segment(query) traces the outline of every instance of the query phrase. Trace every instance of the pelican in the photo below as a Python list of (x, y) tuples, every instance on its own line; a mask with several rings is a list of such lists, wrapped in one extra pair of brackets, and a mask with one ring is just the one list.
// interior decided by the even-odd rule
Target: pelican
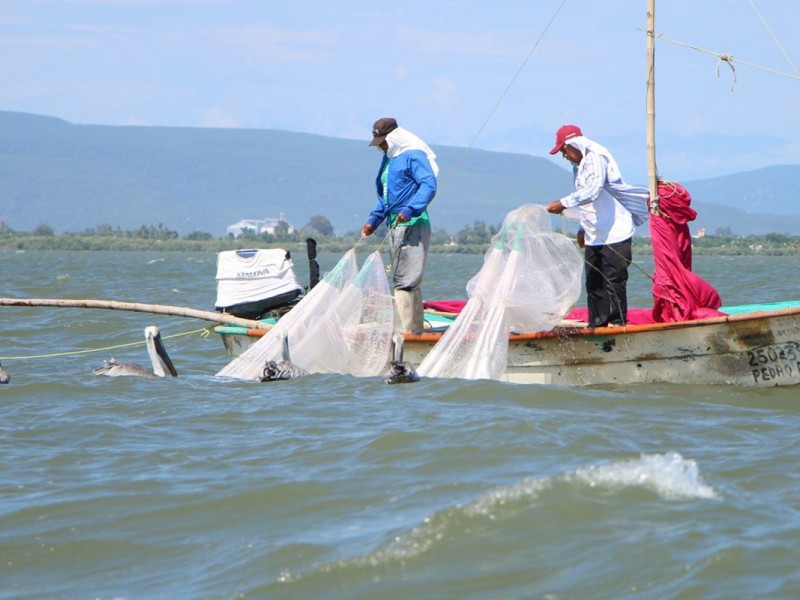
[(412, 364), (403, 360), (404, 337), (402, 333), (395, 333), (392, 338), (393, 352), (393, 359), (390, 364), (390, 367), (384, 377), (384, 383), (391, 384), (406, 383), (410, 383), (419, 381), (419, 377)]
[(177, 372), (163, 344), (159, 330), (156, 326), (147, 326), (144, 331), (147, 349), (152, 365), (152, 371), (137, 364), (117, 362), (113, 357), (110, 361), (105, 361), (104, 366), (93, 369), (94, 375), (103, 375), (113, 377), (128, 376), (151, 377), (162, 377), (166, 376), (165, 367), (173, 377), (177, 377)]
[(282, 360), (277, 362), (272, 360), (267, 361), (261, 375), (260, 381), (263, 382), (288, 379), (296, 377), (303, 376), (308, 374), (305, 370), (291, 362), (289, 351), (288, 335), (285, 331), (281, 331), (276, 334), (282, 339)]
[(8, 372), (3, 368), (1, 364), (0, 365), (0, 384), (8, 384), (10, 381), (10, 376)]

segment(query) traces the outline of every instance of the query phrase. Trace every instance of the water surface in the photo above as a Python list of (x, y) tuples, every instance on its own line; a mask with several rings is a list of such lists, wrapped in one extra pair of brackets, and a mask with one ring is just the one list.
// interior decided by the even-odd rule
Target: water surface
[[(342, 598), (793, 598), (800, 597), (800, 442), (800, 409), (796, 388), (754, 389), (689, 384), (571, 388), (441, 380), (387, 387), (377, 379), (322, 374), (266, 385), (213, 378), (229, 360), (217, 335), (205, 335), (205, 322), (183, 318), (105, 310), (0, 307), (0, 359), (13, 378), (0, 392), (0, 598)], [(104, 299), (214, 309), (214, 254), (92, 252), (0, 254), (5, 296)], [(718, 288), (726, 305), (799, 298), (794, 257), (698, 257), (695, 269)], [(106, 358), (146, 363), (142, 329), (158, 324), (180, 375), (177, 379), (100, 378), (90, 372)], [(464, 298), (463, 284), (481, 265), (481, 256), (433, 255), (423, 291), (426, 299)], [(631, 269), (631, 305), (651, 305), (646, 273)], [(340, 256), (321, 254), (322, 270), (332, 267)], [(295, 256), (300, 281), (307, 279), (307, 267)], [(653, 271), (645, 256), (636, 258), (645, 272)]]

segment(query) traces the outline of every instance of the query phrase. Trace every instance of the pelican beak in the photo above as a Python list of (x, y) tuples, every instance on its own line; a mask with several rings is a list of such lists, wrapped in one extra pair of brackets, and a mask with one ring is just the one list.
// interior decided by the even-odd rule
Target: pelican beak
[(160, 332), (153, 337), (156, 352), (158, 356), (171, 375), (175, 377), (179, 376), (168, 354), (161, 338)]

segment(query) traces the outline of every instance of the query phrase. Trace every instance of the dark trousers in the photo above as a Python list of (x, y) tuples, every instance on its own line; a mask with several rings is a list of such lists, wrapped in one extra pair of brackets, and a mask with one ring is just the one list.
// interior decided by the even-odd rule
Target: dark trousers
[(628, 268), (632, 259), (632, 243), (630, 239), (618, 243), (600, 246), (585, 246), (587, 303), (589, 315), (589, 327), (605, 326), (609, 324), (624, 325), (627, 319), (627, 297), (626, 286), (628, 278)]

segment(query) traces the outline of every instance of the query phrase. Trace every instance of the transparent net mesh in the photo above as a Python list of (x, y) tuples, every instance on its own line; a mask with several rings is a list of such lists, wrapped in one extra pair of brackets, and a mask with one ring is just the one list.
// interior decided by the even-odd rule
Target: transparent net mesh
[(513, 332), (545, 331), (553, 329), (575, 303), (581, 292), (583, 260), (573, 242), (563, 234), (551, 230), (549, 215), (543, 206), (525, 205), (508, 213), (498, 234), (493, 237), (492, 245), (485, 255), (483, 267), (467, 284), (469, 300), (457, 318), (422, 362), (417, 370), (420, 375), (431, 377), (453, 377), (469, 379), (500, 379), (506, 367), (508, 352), (508, 333)]
[(303, 339), (299, 340), (293, 351), (293, 360), (311, 373), (342, 373), (357, 376), (372, 376), (380, 374), (384, 370), (389, 359), (391, 339), (395, 326), (395, 310), (381, 254), (377, 251), (369, 255), (358, 274), (317, 320)]
[[(320, 316), (326, 312), (328, 307), (333, 305), (344, 289), (356, 276), (358, 272), (355, 249), (351, 249), (342, 257), (334, 268), (289, 312), (284, 315), (263, 337), (216, 374), (218, 376), (249, 380), (258, 380), (267, 361), (281, 359), (283, 342), (279, 332), (284, 331), (288, 336), (290, 348), (302, 341)], [(292, 352), (291, 358), (297, 364), (301, 366)]]

